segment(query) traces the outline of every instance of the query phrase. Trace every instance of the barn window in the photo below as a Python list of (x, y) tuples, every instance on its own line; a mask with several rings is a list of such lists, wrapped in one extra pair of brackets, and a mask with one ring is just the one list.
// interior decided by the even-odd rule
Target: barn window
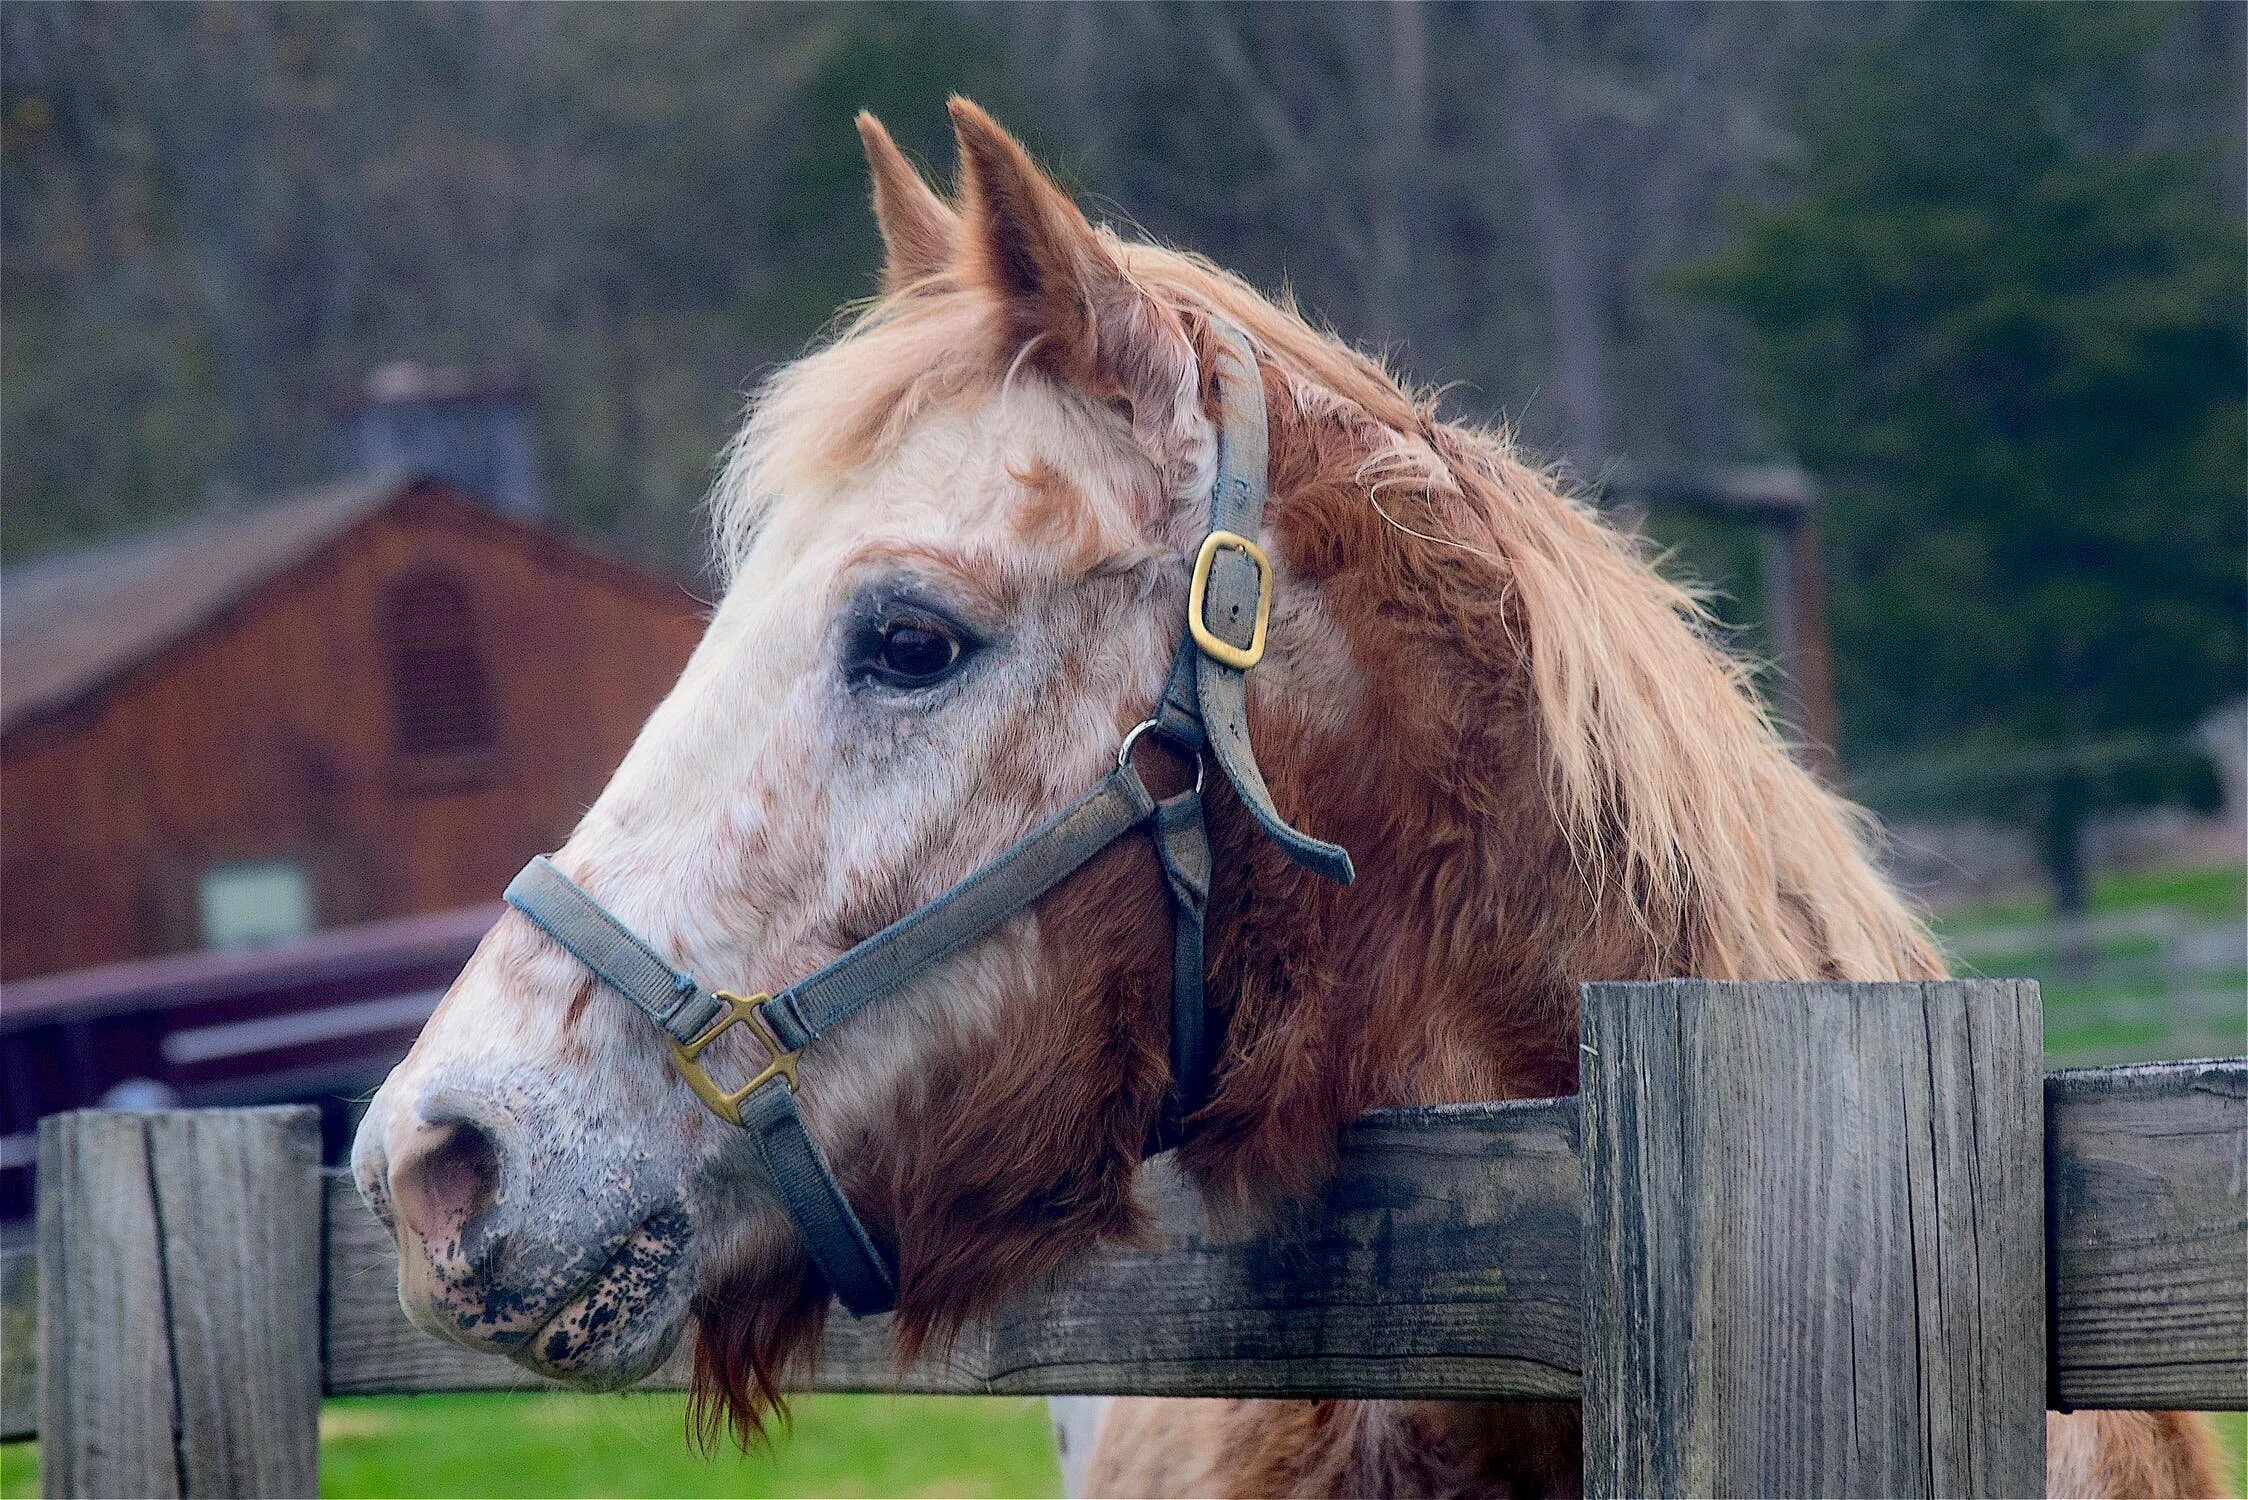
[(287, 860), (260, 860), (223, 864), (204, 871), (198, 883), (200, 934), (204, 948), (224, 951), (263, 945), (304, 935), (314, 928), (314, 908), (310, 882), (304, 868)]
[(497, 738), (489, 674), (478, 646), (474, 615), (467, 589), (451, 575), (433, 571), (414, 574), (395, 585), (384, 600), (382, 625), (391, 678), (397, 755), (401, 771), (418, 786), (462, 785), (480, 779), (490, 771)]

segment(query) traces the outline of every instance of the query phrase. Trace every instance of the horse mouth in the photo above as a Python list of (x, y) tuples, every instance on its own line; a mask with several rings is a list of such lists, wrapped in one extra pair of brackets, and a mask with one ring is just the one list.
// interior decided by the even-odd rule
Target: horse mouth
[(509, 1357), (536, 1373), (586, 1389), (609, 1390), (629, 1385), (651, 1373), (669, 1356), (684, 1326), (687, 1302), (686, 1265), (691, 1223), (683, 1207), (671, 1204), (646, 1217), (573, 1291), (560, 1299), (546, 1319), (509, 1351)]

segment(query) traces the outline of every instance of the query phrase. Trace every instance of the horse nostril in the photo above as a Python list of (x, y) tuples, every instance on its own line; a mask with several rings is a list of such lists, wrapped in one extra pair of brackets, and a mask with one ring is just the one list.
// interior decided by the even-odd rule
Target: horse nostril
[(471, 1120), (456, 1118), (421, 1125), (398, 1153), (389, 1174), (391, 1195), (399, 1217), (426, 1243), (456, 1239), (467, 1224), (492, 1204), (499, 1187), (499, 1148), (491, 1133)]

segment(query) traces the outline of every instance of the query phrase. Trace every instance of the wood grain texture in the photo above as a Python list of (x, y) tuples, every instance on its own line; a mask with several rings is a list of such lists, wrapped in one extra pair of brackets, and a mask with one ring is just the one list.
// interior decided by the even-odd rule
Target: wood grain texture
[[(897, 1369), (885, 1321), (836, 1319), (814, 1384), (818, 1389), (1027, 1394), (1324, 1395), (1553, 1398), (1574, 1395), (1577, 1327), (1577, 1165), (1573, 1099), (1372, 1114), (1353, 1129), (1337, 1181), (1323, 1199), (1257, 1235), (1225, 1235), (1206, 1221), (1194, 1197), (1158, 1161), (1147, 1174), (1160, 1232), (1148, 1249), (1110, 1252), (964, 1334), (947, 1356)], [(394, 1250), (341, 1182), (332, 1184), (328, 1385), (331, 1392), (525, 1387), (538, 1381), (509, 1364), (442, 1344), (409, 1328), (396, 1306)], [(678, 1356), (657, 1383), (676, 1383), (686, 1365)]]
[(0, 1247), (0, 1441), (14, 1441), (36, 1435), (39, 1401), (38, 1372), (37, 1255), (34, 1243), (27, 1242)]
[(39, 1321), (41, 1412), (68, 1415), (43, 1427), (40, 1471), (42, 1494), (168, 1497), (182, 1494), (175, 1432), (176, 1384), (167, 1342), (159, 1223), (145, 1129), (137, 1115), (85, 1112), (50, 1117), (40, 1123), (38, 1232), (41, 1266)]
[[(1342, 1369), (1365, 1395), (1481, 1381), (1474, 1394), (1572, 1397), (1578, 1394), (1578, 1184), (1573, 1100), (1385, 1114), (1359, 1126), (1317, 1234), (1267, 1236), (1246, 1246), (1208, 1235), (1173, 1184), (1157, 1186), (1165, 1228), (1157, 1250), (1107, 1259), (1064, 1287), (1020, 1301), (987, 1332), (971, 1331), (948, 1361), (894, 1371), (885, 1320), (834, 1325), (818, 1389), (948, 1391), (1206, 1390), (1213, 1379), (1279, 1376), (1300, 1394)], [(2046, 1081), (2054, 1404), (2086, 1407), (2243, 1409), (2248, 1398), (2248, 1060), (2057, 1073)], [(447, 1345), (413, 1330), (397, 1307), (393, 1249), (340, 1174), (327, 1178), (326, 1376), (334, 1393), (526, 1388), (544, 1384), (512, 1364)], [(0, 1257), (8, 1356), (0, 1365), (0, 1437), (34, 1435), (42, 1362), (15, 1332), (37, 1322), (38, 1261), (27, 1245)], [(1210, 1370), (1180, 1356), (1231, 1328), (1265, 1351), (1243, 1363), (1228, 1349)], [(1431, 1338), (1460, 1339), (1472, 1315), (1494, 1336), (1482, 1359), (1429, 1352)], [(1452, 1303), (1429, 1311), (1413, 1279), (1432, 1261)], [(1289, 1324), (1287, 1308), (1309, 1300), (1302, 1285), (1329, 1301), (1319, 1324)], [(682, 1354), (651, 1385), (678, 1387), (687, 1364)], [(1193, 1278), (1173, 1273), (1169, 1250), (1184, 1244)], [(1293, 1369), (1270, 1370), (1286, 1347), (1308, 1351)], [(1213, 1307), (1221, 1293), (1247, 1304), (1245, 1316)], [(1109, 1319), (1128, 1321), (1123, 1344), (1110, 1343)], [(127, 1176), (146, 1167), (111, 1149)], [(1408, 1204), (1401, 1242), (1394, 1201)]]
[(2248, 1410), (2248, 1059), (2062, 1071), (2047, 1078), (2049, 1249), (2055, 1278), (2052, 1403), (2059, 1409), (2131, 1406)]
[(323, 1235), (319, 1115), (311, 1107), (158, 1113), (144, 1117), (165, 1242), (163, 1263), (172, 1362), (178, 1381), (178, 1433), (184, 1494), (191, 1496), (298, 1496), (316, 1493), (321, 1359), (319, 1314)]
[(2045, 1330), (2041, 1044), (2036, 986), (2015, 980), (1868, 984), (1674, 982), (1588, 986), (1583, 994), (1583, 1106), (1586, 1478), (1589, 1494), (2024, 1495), (2043, 1490)]
[(88, 1112), (52, 1117), (41, 1128), (40, 1259), (62, 1272), (44, 1280), (40, 1305), (42, 1411), (67, 1414), (42, 1433), (42, 1487), (50, 1495), (304, 1495), (316, 1492), (322, 1201), (317, 1110), (286, 1108), (140, 1115)]

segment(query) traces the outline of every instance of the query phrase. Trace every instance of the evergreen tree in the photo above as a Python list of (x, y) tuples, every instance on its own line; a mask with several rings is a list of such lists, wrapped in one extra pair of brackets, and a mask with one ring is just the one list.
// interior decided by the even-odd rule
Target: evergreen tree
[(2248, 471), (2242, 237), (2213, 156), (2178, 147), (2148, 125), (2155, 90), (2144, 67), (2179, 12), (2118, 7), (1937, 5), (1914, 10), (1839, 61), (1806, 99), (1790, 197), (1750, 220), (1738, 252), (1695, 275), (1692, 289), (1734, 309), (1752, 329), (1755, 373), (1775, 432), (1825, 483), (1844, 736), (1856, 763), (1907, 767), (1868, 778), (1865, 790), (1899, 810), (1935, 806), (2005, 818), (2033, 831), (2063, 910), (2084, 905), (2084, 829), (2102, 809), (2213, 798), (2214, 775), (2191, 727), (2243, 687), (2243, 480)]

